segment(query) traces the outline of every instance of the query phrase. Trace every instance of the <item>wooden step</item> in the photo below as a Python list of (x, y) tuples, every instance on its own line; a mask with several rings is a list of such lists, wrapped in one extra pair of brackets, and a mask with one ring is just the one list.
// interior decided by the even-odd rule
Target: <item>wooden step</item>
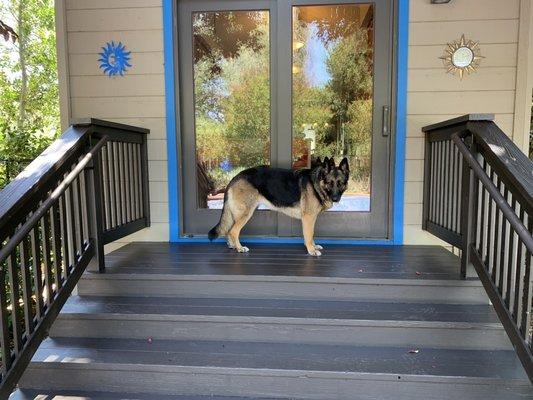
[(491, 307), (487, 305), (420, 304), (335, 301), (205, 298), (107, 297), (74, 296), (67, 303), (50, 332), (51, 337), (85, 337), (116, 338), (194, 340), (235, 340), (263, 342), (342, 344), (373, 346), (428, 346), (436, 348), (467, 349), (512, 349), (509, 340)]
[(93, 390), (96, 382), (101, 391), (124, 391), (159, 394), (244, 396), (253, 397), (283, 397), (307, 399), (354, 399), (354, 394), (363, 393), (368, 398), (391, 399), (447, 399), (452, 398), (485, 399), (521, 399), (533, 395), (533, 390), (513, 351), (453, 350), (422, 348), (415, 352), (399, 347), (372, 347), (268, 343), (144, 340), (72, 338), (46, 339), (38, 351), (20, 383), (22, 389), (55, 390)]
[(239, 275), (192, 275), (141, 273), (134, 274), (110, 273), (102, 274), (87, 272), (79, 282), (79, 295), (117, 296), (198, 297), (260, 298), (276, 298), (330, 300), (436, 303), (459, 304), (488, 304), (488, 299), (480, 282), (476, 280), (469, 281), (402, 279), (342, 278), (320, 277)]
[[(54, 390), (49, 391), (31, 390), (16, 390), (9, 398), (9, 400), (99, 400), (154, 400), (154, 394), (132, 393), (117, 393), (109, 392), (65, 390), (60, 391)], [(162, 395), (158, 394), (157, 400), (285, 400), (280, 398), (262, 398), (215, 396), (202, 396)]]

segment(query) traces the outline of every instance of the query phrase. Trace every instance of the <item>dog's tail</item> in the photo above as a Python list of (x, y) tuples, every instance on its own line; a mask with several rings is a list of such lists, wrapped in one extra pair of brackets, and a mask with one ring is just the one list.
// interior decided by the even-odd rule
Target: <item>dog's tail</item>
[(209, 240), (212, 241), (220, 236), (226, 235), (233, 225), (234, 221), (232, 214), (227, 203), (227, 191), (224, 200), (224, 204), (221, 216), (219, 223), (215, 226), (209, 231), (208, 236)]

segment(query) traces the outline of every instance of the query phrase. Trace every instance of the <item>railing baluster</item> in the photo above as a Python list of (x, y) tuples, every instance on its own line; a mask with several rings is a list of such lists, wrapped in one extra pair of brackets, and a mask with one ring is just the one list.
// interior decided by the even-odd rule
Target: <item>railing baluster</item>
[(34, 292), (36, 308), (36, 316), (37, 320), (41, 320), (43, 313), (43, 285), (41, 263), (40, 251), (39, 242), (39, 233), (37, 228), (33, 228), (30, 234), (31, 241), (32, 261), (32, 265), (34, 280)]
[[(73, 197), (73, 189), (71, 185), (65, 192), (66, 198), (66, 204), (67, 216), (66, 220), (68, 221), (67, 228), (68, 236), (70, 239), (69, 246), (71, 250), (72, 265), (74, 265), (79, 257), (81, 253), (78, 248), (78, 237), (75, 214), (74, 205), (75, 201)], [(68, 267), (66, 271), (66, 277), (70, 273), (70, 269)]]
[[(493, 250), (493, 244), (492, 240), (494, 235), (492, 235), (494, 230), (489, 228), (492, 226), (493, 218), (493, 199), (487, 194), (488, 205), (487, 218), (487, 227), (486, 250), (484, 262), (487, 268), (487, 270), (490, 274), (492, 272), (491, 263), (492, 259), (491, 258), (491, 253)], [(494, 179), (494, 175), (492, 170), (489, 165), (487, 167), (490, 171), (489, 175), (492, 182)]]
[(44, 215), (41, 221), (41, 230), (43, 253), (43, 258), (45, 278), (46, 288), (46, 302), (48, 309), (54, 297), (54, 283), (52, 269), (50, 236), (50, 225), (48, 215)]
[(11, 343), (10, 345), (11, 337), (8, 322), (8, 317), (9, 317), (7, 308), (8, 296), (6, 292), (7, 278), (6, 274), (5, 263), (2, 263), (0, 270), (0, 343), (1, 369), (3, 378), (11, 367), (12, 362), (11, 349)]
[(34, 319), (32, 305), (32, 280), (31, 273), (28, 237), (26, 236), (19, 245), (21, 274), (23, 308), (24, 316), (25, 333), (27, 337), (32, 334), (34, 329)]
[(22, 348), (23, 343), (22, 342), (23, 331), (20, 316), (20, 294), (17, 263), (17, 256), (12, 252), (7, 259), (7, 263), (9, 276), (10, 292), (10, 300), (12, 324), (13, 340), (14, 345), (13, 349), (16, 356)]
[[(111, 225), (109, 211), (110, 210), (109, 205), (108, 179), (107, 158), (107, 144), (102, 147), (100, 155), (101, 181), (101, 185), (103, 197), (103, 210), (102, 214), (103, 220), (103, 226), (105, 230), (110, 229)], [(98, 179), (98, 177), (95, 178)]]
[(115, 227), (122, 224), (121, 204), (120, 189), (120, 185), (119, 166), (120, 164), (118, 158), (118, 143), (113, 141), (112, 146), (113, 152), (114, 186), (115, 196), (116, 218)]
[(80, 181), (81, 174), (76, 178), (74, 187), (75, 195), (75, 208), (77, 212), (77, 222), (79, 237), (78, 235), (80, 254), (83, 252), (84, 247), (84, 227), (82, 203), (83, 202)]
[[(492, 270), (492, 274), (491, 276), (493, 283), (497, 283), (498, 275), (502, 272), (498, 270), (499, 263), (497, 262), (499, 254), (498, 248), (500, 244), (499, 238), (500, 224), (500, 212), (499, 208), (495, 205), (495, 225), (496, 229), (494, 229), (493, 251), (492, 266), (493, 266)], [(501, 182), (500, 178), (496, 175), (496, 185), (500, 193), (501, 191)], [(494, 174), (492, 170), (493, 176)]]
[[(525, 339), (531, 344), (530, 330), (532, 329), (531, 322), (532, 299), (531, 276), (532, 258), (533, 254), (526, 250), (524, 276), (523, 281), (524, 285), (522, 293), (522, 307), (520, 331)], [(533, 232), (533, 219), (531, 215), (527, 215), (528, 219), (527, 225), (530, 232)]]
[(131, 180), (130, 157), (130, 147), (129, 143), (124, 143), (124, 167), (125, 171), (124, 175), (126, 178), (125, 182), (126, 186), (126, 213), (127, 219), (126, 217), (127, 222), (131, 222), (133, 219), (131, 216)]
[(65, 270), (68, 269), (68, 257), (66, 248), (62, 249), (62, 242), (65, 242), (66, 247), (66, 240), (61, 227), (60, 207), (57, 203), (52, 206), (50, 211), (51, 227), (52, 243), (53, 261), (56, 285), (58, 290), (62, 285), (62, 258), (65, 262)]
[[(513, 275), (511, 269), (514, 264), (513, 260), (516, 255), (514, 243), (515, 233), (511, 226), (509, 226), (509, 236), (508, 259), (508, 263), (507, 280), (506, 287), (507, 287), (505, 299), (506, 306), (510, 311), (511, 303), (512, 285), (512, 281)], [(512, 210), (516, 209), (516, 200), (511, 193)]]
[[(60, 198), (60, 211), (62, 246), (64, 265), (63, 275), (62, 275), (65, 279), (68, 277), (70, 269), (75, 263), (75, 256), (72, 256), (76, 253), (72, 249), (72, 242), (71, 238), (73, 233), (69, 231), (68, 214), (68, 206), (66, 196), (66, 190)], [(61, 280), (58, 284), (58, 287), (60, 287)], [(55, 274), (59, 274), (58, 269)]]
[(135, 221), (139, 218), (139, 204), (138, 199), (139, 201), (138, 185), (139, 179), (138, 181), (137, 158), (137, 144), (133, 143), (132, 146), (132, 156), (133, 178), (133, 211)]
[[(520, 319), (519, 314), (519, 302), (521, 295), (521, 288), (523, 256), (523, 244), (519, 238), (517, 238), (517, 245), (518, 249), (516, 259), (516, 264), (514, 286), (514, 297), (512, 313), (516, 323), (518, 323)], [(523, 207), (520, 206), (519, 217), (522, 222), (524, 219), (524, 211)]]
[[(509, 242), (508, 240), (507, 227), (508, 223), (504, 218), (502, 221), (502, 232), (501, 236), (500, 257), (500, 274), (498, 282), (498, 287), (500, 295), (503, 297), (504, 293), (504, 279), (506, 276), (508, 268), (507, 265), (507, 261), (508, 259), (507, 254)], [(504, 188), (504, 192), (503, 195), (506, 200), (508, 199), (508, 191), (507, 187), (503, 184)]]
[(107, 158), (108, 163), (109, 185), (110, 199), (111, 223), (110, 229), (118, 225), (117, 208), (116, 203), (115, 180), (114, 165), (113, 146), (113, 142), (107, 142), (108, 152), (108, 160)]

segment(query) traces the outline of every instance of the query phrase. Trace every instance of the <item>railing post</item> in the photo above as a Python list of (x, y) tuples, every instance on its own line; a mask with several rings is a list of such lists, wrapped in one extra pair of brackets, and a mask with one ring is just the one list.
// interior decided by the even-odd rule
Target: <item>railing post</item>
[(149, 188), (148, 165), (148, 139), (146, 134), (142, 134), (141, 159), (141, 166), (142, 186), (143, 194), (142, 192), (143, 206), (143, 213), (146, 223), (146, 225), (150, 225), (150, 209)]
[(427, 223), (429, 219), (430, 204), (431, 194), (431, 188), (432, 182), (430, 181), (431, 177), (431, 169), (432, 161), (431, 144), (428, 133), (426, 133), (424, 141), (425, 141), (424, 168), (423, 198), (423, 205), (422, 228), (423, 230), (427, 230)]
[(97, 270), (102, 273), (105, 272), (104, 241), (103, 238), (103, 197), (101, 181), (102, 174), (101, 167), (101, 150), (95, 153), (93, 158), (91, 167), (86, 169), (86, 182), (87, 188), (86, 192), (88, 196), (88, 217), (90, 228), (90, 237), (94, 242), (95, 254), (88, 267), (91, 270)]
[[(462, 249), (460, 274), (462, 279), (469, 277), (476, 277), (477, 274), (470, 260), (470, 246), (474, 241), (476, 229), (477, 203), (477, 181), (473, 172), (467, 162), (463, 161), (462, 168), (461, 209), (461, 214), (460, 219), (461, 223)], [(476, 157), (477, 151), (472, 136), (468, 136), (465, 140), (467, 145)]]

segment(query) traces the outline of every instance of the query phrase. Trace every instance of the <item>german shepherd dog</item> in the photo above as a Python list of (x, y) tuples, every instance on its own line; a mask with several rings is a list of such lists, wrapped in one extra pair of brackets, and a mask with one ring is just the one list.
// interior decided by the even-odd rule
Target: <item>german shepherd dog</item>
[(317, 218), (320, 213), (332, 207), (333, 202), (339, 202), (347, 186), (349, 177), (349, 167), (347, 158), (343, 158), (337, 168), (333, 159), (326, 157), (322, 163), (319, 158), (310, 169), (295, 170), (276, 168), (265, 166), (254, 167), (243, 171), (238, 174), (231, 180), (226, 189), (222, 213), (219, 223), (209, 231), (208, 237), (211, 241), (220, 236), (227, 235), (227, 246), (239, 252), (249, 252), (248, 248), (241, 245), (239, 239), (240, 231), (252, 216), (256, 208), (261, 204), (294, 218), (302, 220), (304, 243), (309, 254), (315, 256), (321, 256), (322, 246), (314, 244), (314, 229)]

